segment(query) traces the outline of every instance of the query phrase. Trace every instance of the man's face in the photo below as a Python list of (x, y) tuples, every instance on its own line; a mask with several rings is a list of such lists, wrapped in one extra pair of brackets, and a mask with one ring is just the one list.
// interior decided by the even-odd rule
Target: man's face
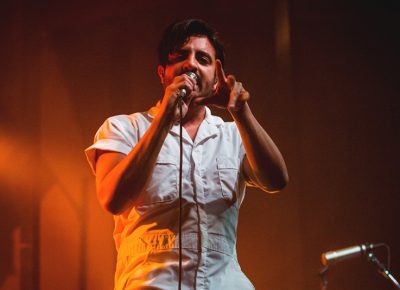
[(190, 71), (194, 72), (198, 77), (198, 90), (191, 93), (193, 97), (210, 95), (213, 90), (215, 83), (215, 67), (216, 55), (214, 47), (212, 46), (207, 37), (198, 36), (191, 36), (188, 40), (182, 47), (173, 52), (168, 55), (168, 62), (165, 67), (159, 66), (159, 74), (164, 88), (170, 84), (176, 76), (183, 74)]

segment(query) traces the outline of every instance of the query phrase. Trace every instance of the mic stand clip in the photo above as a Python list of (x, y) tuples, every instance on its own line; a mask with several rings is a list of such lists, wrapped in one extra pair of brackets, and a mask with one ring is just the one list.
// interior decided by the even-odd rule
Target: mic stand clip
[(380, 262), (376, 256), (371, 252), (370, 251), (367, 255), (367, 259), (374, 265), (375, 265), (379, 273), (381, 274), (392, 283), (395, 288), (396, 289), (400, 289), (400, 285), (389, 271), (385, 266), (384, 264)]

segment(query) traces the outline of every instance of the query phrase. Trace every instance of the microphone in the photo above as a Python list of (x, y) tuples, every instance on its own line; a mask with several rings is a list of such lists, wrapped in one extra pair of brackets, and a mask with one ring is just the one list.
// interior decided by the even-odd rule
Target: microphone
[[(190, 71), (185, 73), (183, 74), (185, 74), (191, 78), (196, 81), (198, 80), (198, 76), (194, 72)], [(180, 98), (181, 100), (185, 98), (186, 97), (188, 92), (186, 92), (188, 91), (184, 88), (180, 90)]]
[(345, 248), (333, 251), (329, 251), (322, 254), (321, 257), (321, 261), (324, 266), (347, 259), (364, 255), (364, 254), (369, 251), (381, 245), (380, 244), (376, 244), (364, 243), (366, 244), (362, 244)]

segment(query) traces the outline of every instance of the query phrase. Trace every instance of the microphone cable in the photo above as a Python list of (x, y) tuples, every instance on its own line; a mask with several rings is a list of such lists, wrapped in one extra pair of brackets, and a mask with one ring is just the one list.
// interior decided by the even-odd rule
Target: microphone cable
[(179, 240), (178, 242), (179, 246), (179, 272), (178, 276), (179, 276), (178, 290), (181, 290), (182, 286), (182, 184), (183, 162), (183, 142), (182, 133), (183, 129), (182, 122), (183, 122), (182, 103), (183, 102), (181, 98), (180, 97), (178, 103), (179, 108), (180, 120), (180, 128), (179, 132), (180, 137), (179, 139), (180, 151), (179, 172), (179, 218), (178, 216), (179, 230), (178, 234)]
[[(179, 175), (179, 218), (178, 216), (179, 224), (179, 233), (178, 231), (179, 239), (179, 277), (178, 290), (181, 290), (182, 286), (182, 278), (183, 274), (182, 263), (182, 219), (183, 221), (182, 214), (183, 209), (182, 198), (182, 190), (183, 160), (183, 120), (183, 113), (182, 111), (183, 99), (188, 94), (187, 89), (183, 88), (180, 95), (178, 99), (180, 126), (179, 134), (180, 136), (179, 140), (180, 148), (180, 152)], [(185, 74), (197, 82), (198, 78), (197, 74), (192, 71), (185, 72)]]

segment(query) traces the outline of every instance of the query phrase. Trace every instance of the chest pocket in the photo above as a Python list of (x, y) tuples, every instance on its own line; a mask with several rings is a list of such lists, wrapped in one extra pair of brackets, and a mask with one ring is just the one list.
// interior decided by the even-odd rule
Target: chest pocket
[(237, 200), (239, 180), (239, 171), (240, 161), (238, 158), (226, 157), (220, 157), (216, 159), (217, 163), (217, 167), (220, 185), (223, 198), (230, 202), (234, 202)]
[(151, 177), (147, 184), (146, 188), (141, 197), (137, 205), (147, 205), (166, 202), (176, 200), (178, 193), (178, 173), (179, 169), (176, 160), (172, 158), (158, 158), (157, 160)]

